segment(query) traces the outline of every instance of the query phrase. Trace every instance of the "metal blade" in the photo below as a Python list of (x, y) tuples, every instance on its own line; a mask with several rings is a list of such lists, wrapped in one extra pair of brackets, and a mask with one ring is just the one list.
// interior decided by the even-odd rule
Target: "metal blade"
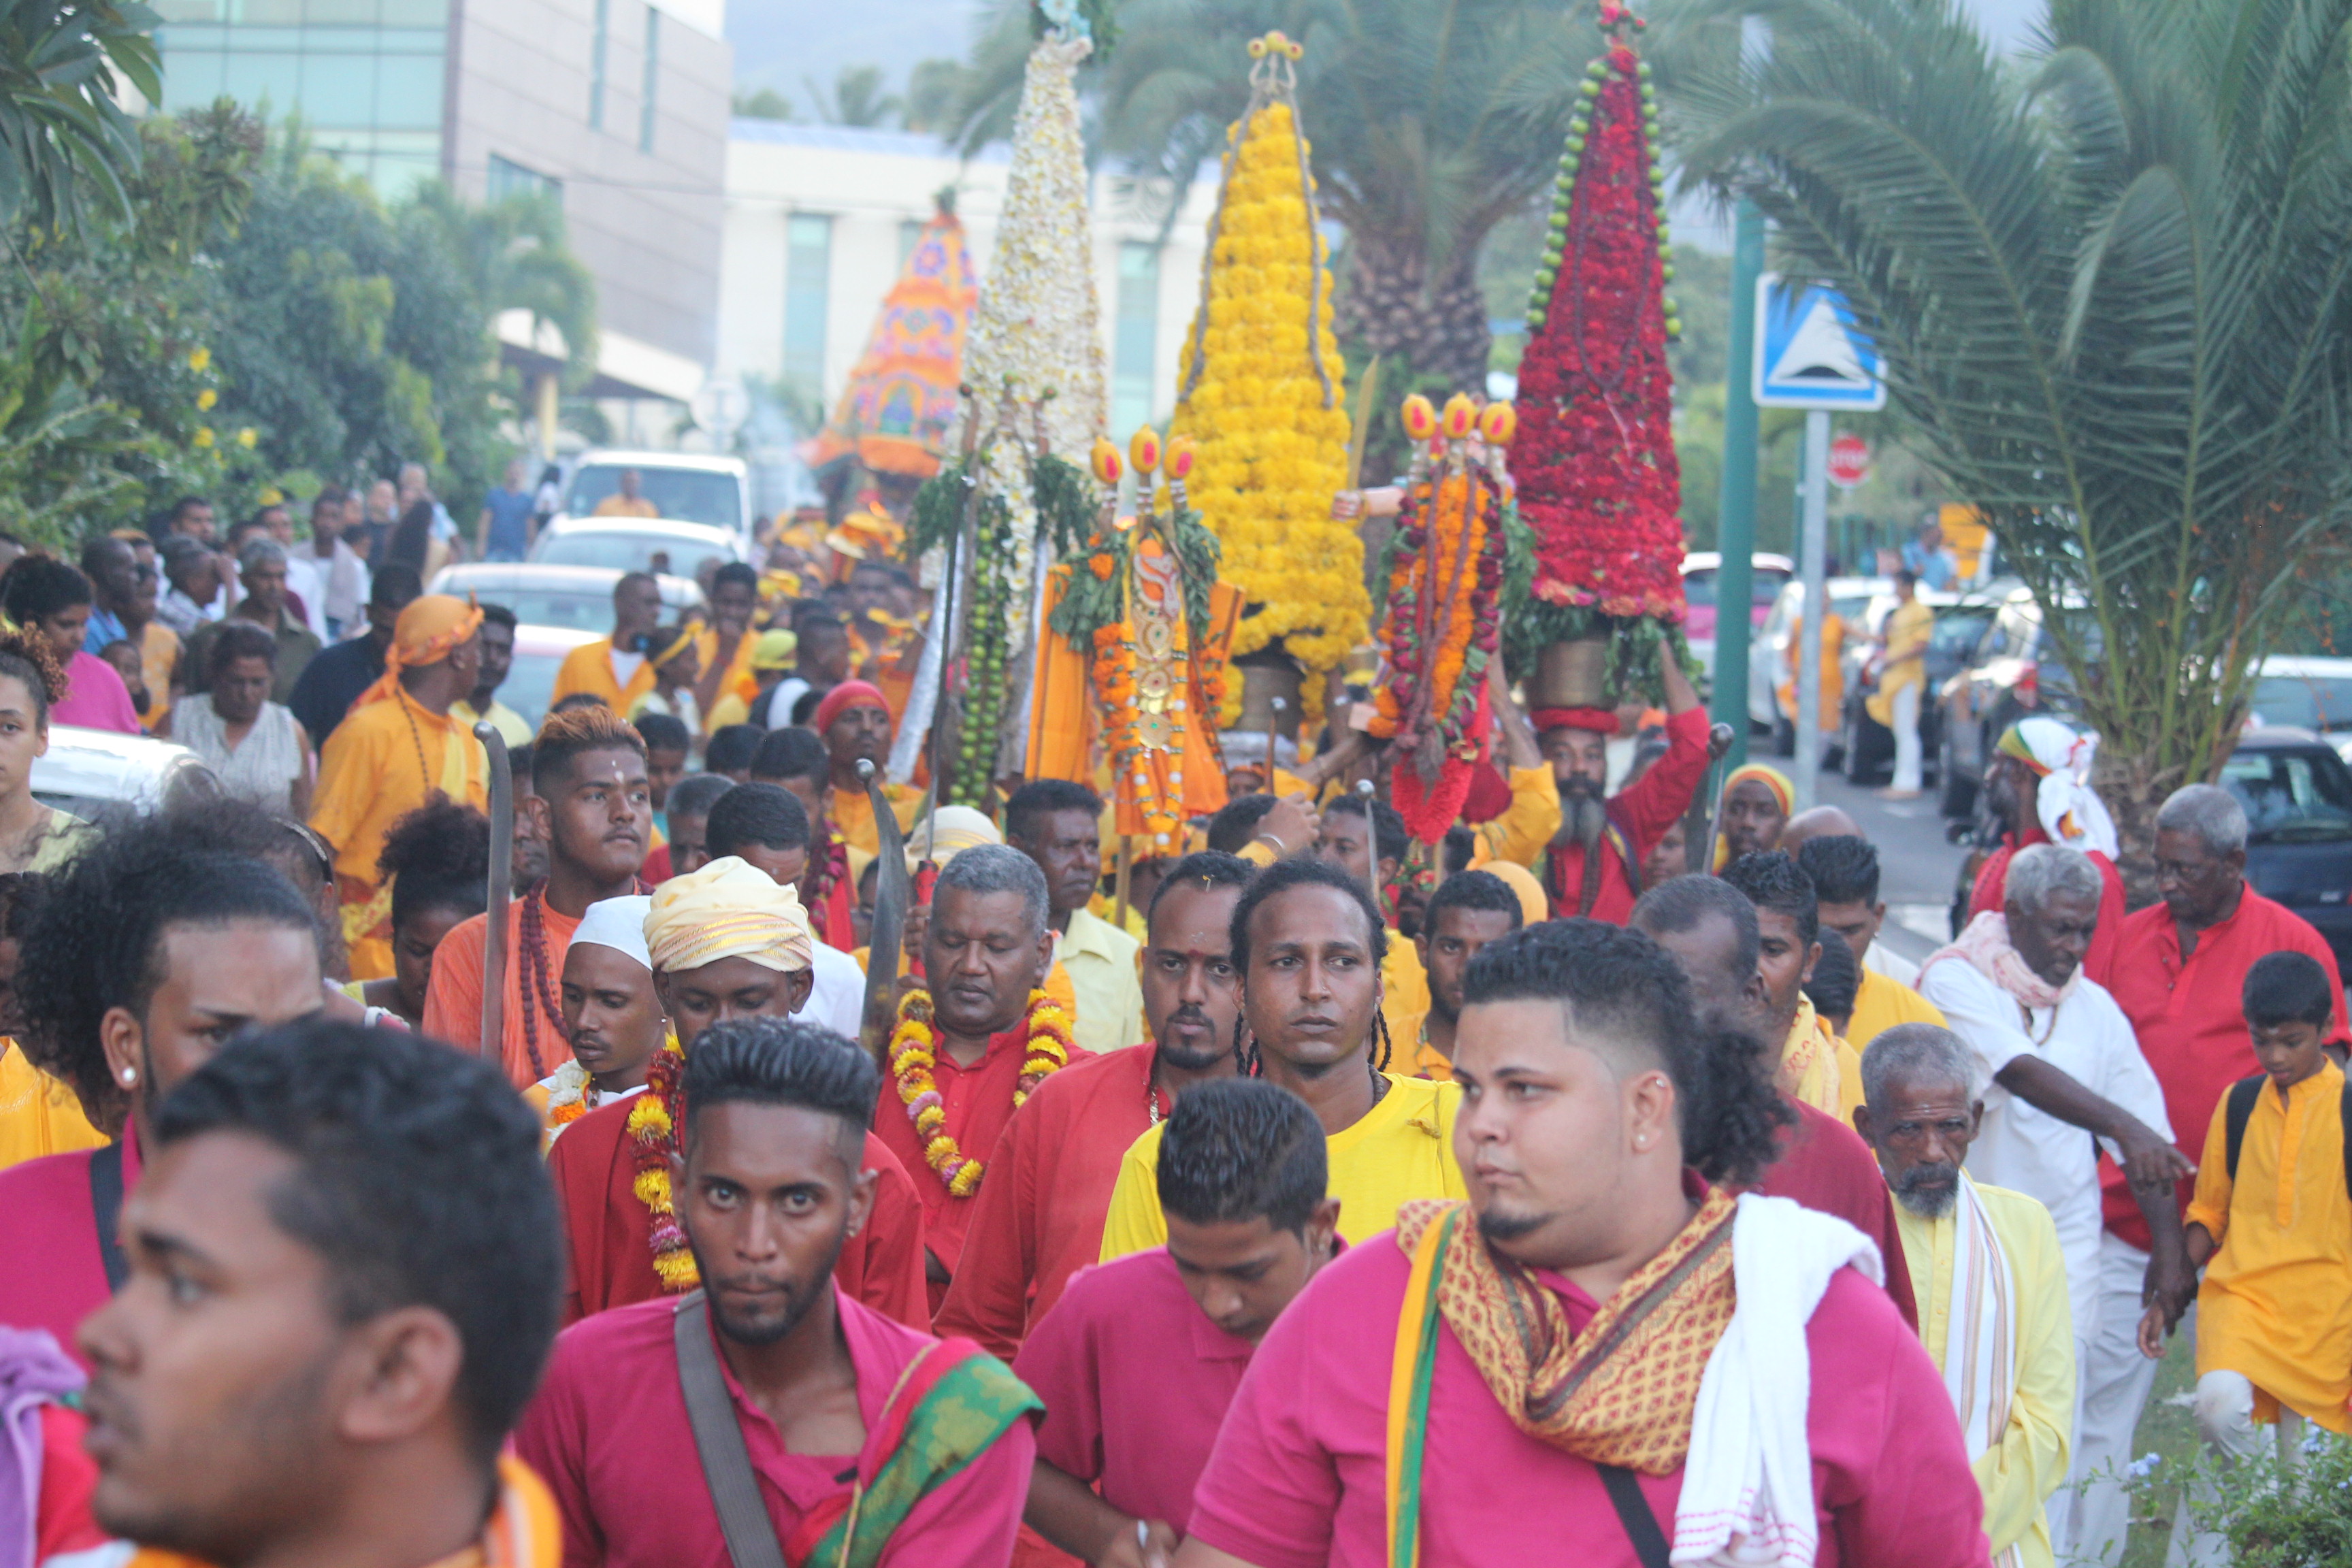
[(502, 1060), (508, 947), (508, 911), (512, 894), (513, 813), (515, 805), (509, 752), (502, 734), (488, 721), (477, 721), (471, 731), (485, 749), (488, 759), (488, 813), (491, 828), (484, 958), (480, 1056), (494, 1064)]
[(856, 769), (868, 792), (877, 835), (877, 879), (859, 1041), (878, 1064), (886, 1060), (888, 1039), (895, 1027), (897, 986), (906, 921), (911, 903), (911, 883), (906, 865), (904, 841), (890, 804), (883, 789), (883, 774), (872, 763), (860, 760)]

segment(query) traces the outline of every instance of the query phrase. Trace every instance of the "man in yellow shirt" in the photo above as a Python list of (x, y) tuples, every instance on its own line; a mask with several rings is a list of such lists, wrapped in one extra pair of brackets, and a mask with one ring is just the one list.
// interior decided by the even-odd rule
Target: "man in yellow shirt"
[(549, 700), (551, 708), (569, 696), (584, 692), (599, 697), (617, 714), (626, 716), (636, 700), (653, 689), (656, 677), (647, 654), (659, 651), (649, 645), (660, 624), (663, 607), (657, 578), (647, 573), (631, 572), (618, 580), (614, 588), (614, 630), (610, 637), (575, 647), (562, 663)]
[(1907, 1023), (1884, 1032), (1861, 1058), (1866, 1100), (1854, 1123), (1872, 1146), (1895, 1197), (1897, 1227), (1918, 1307), (1921, 1338), (1951, 1394), (1984, 1502), (1984, 1526), (1996, 1568), (2049, 1568), (2056, 1561), (2043, 1502), (2065, 1479), (2074, 1417), (2075, 1363), (2066, 1279), (2055, 1227), (2046, 1209), (2032, 1197), (1974, 1182), (1961, 1167), (1983, 1115), (1974, 1054), (1956, 1035), (1937, 1026)]
[(1724, 869), (1721, 876), (1755, 905), (1759, 931), (1759, 970), (1766, 990), (1764, 1039), (1782, 1041), (1777, 1082), (1791, 1097), (1845, 1122), (1863, 1100), (1858, 1055), (1851, 1046), (1831, 1034), (1801, 991), (1820, 952), (1818, 907), (1812, 886), (1788, 856), (1776, 850), (1741, 856)]
[[(2247, 971), (2241, 1001), (2261, 1073), (2235, 1083), (2214, 1110), (2186, 1218), (2189, 1263), (2205, 1271), (2198, 1296), (2196, 1417), (2205, 1443), (2230, 1463), (2263, 1457), (2274, 1440), (2291, 1468), (2296, 1461), (2304, 1420), (2341, 1435), (2352, 1432), (2352, 1196), (2348, 1196), (2343, 1117), (2347, 1078), (2322, 1048), (2334, 1023), (2330, 975), (2308, 954), (2284, 950), (2261, 958)], [(2165, 1320), (2161, 1303), (2149, 1307), (2139, 1328), (2142, 1352), (2153, 1359), (2162, 1355)], [(2191, 1563), (2227, 1561), (2217, 1535), (2200, 1534), (2189, 1550)], [(2274, 1439), (2256, 1428), (2275, 1422)]]
[(1884, 921), (1887, 906), (1879, 899), (1880, 868), (1876, 848), (1865, 838), (1849, 836), (1808, 837), (1795, 852), (1799, 868), (1813, 885), (1819, 927), (1847, 942), (1859, 973), (1855, 1000), (1844, 1038), (1860, 1053), (1885, 1029), (1906, 1023), (1947, 1024), (1943, 1013), (1911, 987), (1890, 975), (1868, 968), (1864, 961)]
[(1906, 569), (1895, 574), (1897, 603), (1885, 625), (1878, 689), (1865, 703), (1870, 717), (1891, 731), (1895, 743), (1892, 784), (1884, 794), (1890, 799), (1914, 799), (1921, 794), (1923, 773), (1918, 719), (1926, 684), (1926, 655), (1933, 637), (1934, 609), (1916, 599), (1917, 578)]
[(1102, 878), (1101, 798), (1084, 785), (1062, 779), (1039, 779), (1025, 784), (1013, 793), (1005, 805), (1005, 842), (1034, 861), (1045, 877), (1049, 893), (1049, 921), (1059, 934), (1058, 958), (1071, 983), (1076, 1005), (1072, 1034), (1079, 1047), (1098, 1054), (1120, 1049), (1147, 1039), (1139, 965), (1139, 942), (1087, 909)]
[[(1290, 859), (1262, 872), (1244, 894), (1233, 920), (1232, 953), (1242, 980), (1245, 1047), (1265, 1079), (1295, 1093), (1315, 1112), (1326, 1134), (1330, 1196), (1339, 1200), (1339, 1231), (1353, 1244), (1394, 1226), (1400, 1204), (1413, 1199), (1467, 1195), (1451, 1143), (1461, 1095), (1456, 1084), (1393, 1075), (1375, 1024), (1381, 1002), (1380, 964), (1390, 938), (1362, 882), (1321, 859)], [(1160, 1129), (1154, 1125), (1122, 1157), (1106, 1219), (1102, 1254), (1104, 1261), (1164, 1244), (1168, 1236), (1155, 1185)]]
[(438, 794), (479, 810), (487, 807), (487, 756), (467, 726), (452, 715), (452, 705), (474, 690), (478, 672), (482, 610), (452, 596), (434, 595), (415, 599), (398, 616), (383, 677), (364, 691), (326, 740), (309, 824), (336, 848), (335, 868), (353, 980), (379, 979), (393, 974), (390, 927), (391, 885), (377, 866), (386, 835), (393, 824)]
[(600, 500), (593, 509), (593, 516), (604, 517), (658, 518), (660, 514), (658, 507), (642, 494), (642, 475), (636, 468), (625, 468), (620, 473), (617, 492)]

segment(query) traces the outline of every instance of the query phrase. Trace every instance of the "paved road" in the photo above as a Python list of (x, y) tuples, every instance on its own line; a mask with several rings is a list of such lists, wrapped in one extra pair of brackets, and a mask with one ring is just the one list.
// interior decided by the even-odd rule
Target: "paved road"
[(1890, 908), (1880, 939), (1904, 956), (1916, 962), (1949, 940), (1948, 907), (1958, 870), (1968, 850), (1945, 842), (1944, 825), (1932, 790), (1915, 802), (1890, 802), (1880, 799), (1874, 788), (1854, 786), (1842, 775), (1824, 772), (1819, 779), (1819, 804), (1836, 805), (1853, 816), (1879, 850), (1882, 868), (1881, 896)]

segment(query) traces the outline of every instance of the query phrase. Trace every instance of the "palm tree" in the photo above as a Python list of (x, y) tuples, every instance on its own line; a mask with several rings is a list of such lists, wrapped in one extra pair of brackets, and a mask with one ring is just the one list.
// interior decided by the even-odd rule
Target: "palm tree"
[(821, 122), (859, 128), (881, 128), (901, 114), (905, 104), (898, 95), (885, 93), (882, 68), (874, 65), (842, 67), (830, 93), (812, 79), (804, 79), (804, 85)]
[(128, 212), (122, 176), (138, 164), (141, 148), (135, 123), (118, 103), (115, 95), (126, 84), (152, 102), (161, 101), (160, 60), (152, 31), (160, 18), (138, 0), (26, 0), (0, 13), (0, 221), (2, 225), (27, 216), (37, 226), (79, 226), (88, 188), (94, 188), (120, 216)]
[(530, 310), (535, 330), (541, 321), (557, 328), (567, 353), (563, 382), (576, 391), (593, 377), (599, 354), (598, 316), (594, 277), (569, 247), (561, 201), (549, 195), (519, 193), (485, 205), (467, 204), (446, 185), (435, 180), (419, 185), (404, 210), (401, 220), (431, 226), (437, 247), (456, 260), (487, 318), (510, 309)]
[[(1534, 0), (1128, 0), (1118, 12), (1118, 45), (1094, 74), (1099, 150), (1175, 200), (1223, 153), (1225, 131), (1248, 101), (1246, 42), (1277, 27), (1306, 45), (1297, 90), (1323, 213), (1345, 229), (1338, 327), (1349, 346), (1465, 389), (1483, 385), (1491, 338), (1475, 271), (1480, 247), (1498, 221), (1530, 204), (1551, 185), (1581, 69), (1599, 46), (1597, 29), (1584, 9)], [(1033, 0), (1001, 0), (976, 48), (965, 120), (967, 142), (997, 133), (1028, 46)]]
[(2050, 616), (2062, 656), (2081, 679), (2082, 716), (2103, 734), (2102, 784), (2143, 870), (2153, 807), (2180, 782), (2214, 777), (2242, 713), (2253, 664), (2274, 646), (2300, 584), (2342, 558), (2352, 512), (2352, 134), (2346, 60), (2352, 0), (2053, 0), (2044, 36), (2023, 63), (2000, 59), (1952, 0), (1761, 0), (1770, 49), (1728, 47), (1727, 0), (1716, 5), (1717, 64), (1686, 71), (1668, 96), (1689, 175), (1756, 199), (1777, 223), (1783, 265), (1843, 287), (1885, 351), (1893, 401), (1945, 478), (1988, 512), (2008, 561), (2047, 605), (2081, 602), (2087, 615)]

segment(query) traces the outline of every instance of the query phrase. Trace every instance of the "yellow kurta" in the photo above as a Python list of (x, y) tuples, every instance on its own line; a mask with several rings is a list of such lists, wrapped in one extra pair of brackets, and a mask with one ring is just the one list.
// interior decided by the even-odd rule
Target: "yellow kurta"
[(549, 699), (550, 709), (572, 694), (587, 693), (599, 697), (617, 713), (625, 715), (636, 700), (654, 689), (655, 681), (651, 659), (641, 662), (625, 685), (616, 679), (612, 663), (613, 641), (609, 637), (576, 647), (562, 660)]
[(2197, 1372), (2229, 1370), (2245, 1375), (2257, 1388), (2256, 1419), (2273, 1419), (2279, 1404), (2338, 1434), (2352, 1432), (2345, 1405), (2352, 1394), (2352, 1198), (2347, 1198), (2340, 1110), (2345, 1074), (2326, 1061), (2318, 1073), (2288, 1089), (2284, 1101), (2274, 1087), (2265, 1082), (2243, 1135), (2235, 1184), (2227, 1170), (2226, 1098), (2215, 1107), (2186, 1220), (2204, 1226), (2218, 1244), (2198, 1294)]
[[(1879, 1033), (1902, 1023), (1926, 1023), (1946, 1027), (1948, 1022), (1939, 1010), (1912, 988), (1886, 975), (1863, 968), (1853, 1007), (1844, 1038), (1857, 1057)], [(1840, 940), (1831, 933), (1823, 940)]]
[(27, 1160), (100, 1146), (110, 1141), (89, 1122), (70, 1088), (33, 1066), (12, 1040), (0, 1037), (0, 1170)]
[[(1338, 1229), (1353, 1245), (1393, 1227), (1399, 1205), (1414, 1198), (1457, 1198), (1468, 1195), (1451, 1148), (1461, 1093), (1457, 1084), (1390, 1075), (1390, 1089), (1362, 1120), (1328, 1139), (1328, 1194), (1341, 1201)], [(1167, 1232), (1155, 1179), (1161, 1126), (1155, 1123), (1123, 1155), (1107, 1215), (1101, 1257), (1104, 1261), (1165, 1244)]]
[[(831, 791), (829, 811), (832, 831), (844, 842), (870, 859), (878, 850), (879, 843), (869, 795), (865, 790), (835, 790)], [(884, 784), (884, 791), (903, 835), (907, 833), (921, 806), (922, 792), (912, 785)], [(909, 842), (909, 850), (919, 847)]]
[(1076, 1000), (1072, 1032), (1075, 1042), (1086, 1050), (1101, 1054), (1140, 1043), (1147, 1037), (1138, 962), (1139, 942), (1084, 910), (1072, 911), (1068, 931), (1060, 942), (1058, 966), (1066, 972)]
[(1388, 950), (1382, 964), (1382, 998), (1381, 1011), (1392, 1045), (1391, 1070), (1404, 1071), (1412, 1055), (1414, 1038), (1431, 1004), (1427, 977), (1415, 944), (1392, 930), (1388, 934)]
[(1559, 829), (1563, 816), (1555, 777), (1549, 764), (1510, 770), (1511, 803), (1501, 816), (1475, 826), (1475, 832), (1486, 858), (1532, 867), (1538, 863)]
[(1864, 1102), (1859, 1054), (1844, 1040), (1834, 1037), (1818, 1017), (1810, 1000), (1801, 997), (1797, 1015), (1790, 1032), (1778, 1079), (1780, 1087), (1790, 1096), (1852, 1126), (1852, 1110)]
[(1886, 647), (1877, 690), (1867, 700), (1864, 707), (1873, 720), (1884, 726), (1893, 726), (1893, 700), (1902, 689), (1925, 681), (1925, 655), (1932, 636), (1935, 616), (1931, 607), (1916, 600), (1896, 606), (1890, 616), (1885, 631)]
[[(1973, 1457), (1972, 1467), (1985, 1499), (1985, 1528), (1995, 1560), (2014, 1543), (2021, 1568), (2051, 1568), (2055, 1557), (2044, 1512), (2044, 1500), (2065, 1479), (2074, 1413), (2075, 1375), (2073, 1332), (2063, 1261), (2053, 1223), (2040, 1202), (2004, 1188), (1975, 1184), (2011, 1269), (2016, 1303), (2017, 1382), (2007, 1426), (1995, 1446)], [(1920, 1333), (1928, 1354), (1942, 1370), (1954, 1326), (1949, 1321), (1956, 1223), (1952, 1215), (1928, 1220), (1898, 1203), (1894, 1210), (1918, 1308)]]
[(385, 978), (393, 973), (389, 922), (391, 884), (379, 879), (377, 864), (387, 832), (399, 818), (425, 805), (436, 790), (478, 809), (487, 809), (487, 758), (467, 725), (450, 716), (436, 716), (411, 701), (395, 698), (359, 706), (329, 735), (309, 824), (337, 848), (335, 867), (353, 979)]

